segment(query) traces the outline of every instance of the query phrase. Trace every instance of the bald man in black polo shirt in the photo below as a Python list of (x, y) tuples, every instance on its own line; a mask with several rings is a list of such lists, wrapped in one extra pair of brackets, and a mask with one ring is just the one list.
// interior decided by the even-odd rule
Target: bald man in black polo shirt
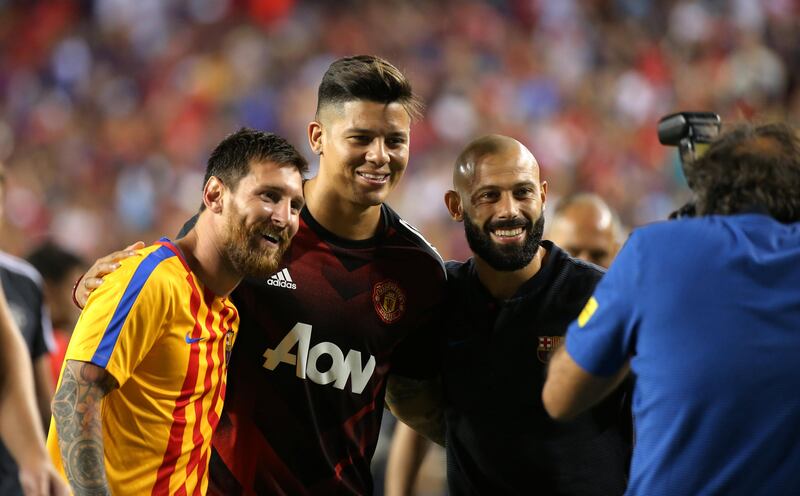
[[(628, 435), (630, 420), (619, 393), (575, 421), (563, 424), (552, 421), (542, 407), (540, 393), (544, 382), (546, 365), (554, 349), (562, 342), (567, 325), (576, 318), (603, 273), (602, 269), (573, 258), (549, 241), (542, 241), (547, 184), (540, 179), (538, 164), (528, 149), (509, 137), (491, 135), (472, 141), (459, 156), (454, 173), (454, 189), (446, 193), (445, 201), (453, 220), (464, 222), (466, 236), (474, 257), (464, 263), (448, 262), (448, 289), (447, 316), (442, 347), (442, 374), (448, 483), (450, 494), (524, 494), (614, 495), (624, 493), (630, 446)], [(425, 432), (434, 439), (441, 433)]]

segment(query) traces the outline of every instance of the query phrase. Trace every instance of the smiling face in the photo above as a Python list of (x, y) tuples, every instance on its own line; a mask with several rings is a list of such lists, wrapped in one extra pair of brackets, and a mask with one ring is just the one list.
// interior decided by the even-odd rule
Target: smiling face
[(544, 225), (543, 208), (545, 203), (547, 184), (539, 180), (538, 166), (532, 155), (521, 145), (517, 144), (480, 156), (470, 167), (470, 173), (459, 186), (459, 191), (451, 191), (446, 198), (449, 210), (454, 219), (464, 221), (467, 240), (472, 251), (494, 269), (502, 271), (514, 271), (526, 267), (536, 254), (542, 235)]
[(399, 102), (382, 103), (365, 100), (354, 100), (328, 106), (320, 112), (320, 119), (309, 126), (309, 135), (312, 148), (321, 155), (319, 177), (328, 186), (331, 193), (339, 199), (364, 208), (380, 205), (399, 182), (408, 164), (410, 131), (410, 115)]
[(252, 162), (248, 174), (241, 178), (234, 189), (225, 191), (222, 250), (236, 272), (244, 276), (266, 278), (276, 271), (283, 255), (299, 227), (299, 215), (303, 205), (302, 176), (296, 167), (268, 162)]

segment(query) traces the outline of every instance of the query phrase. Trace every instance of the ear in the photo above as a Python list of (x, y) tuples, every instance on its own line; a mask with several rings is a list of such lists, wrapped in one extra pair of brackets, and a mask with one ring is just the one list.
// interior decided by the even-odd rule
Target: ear
[(542, 181), (540, 187), (540, 195), (542, 206), (542, 211), (544, 211), (546, 207), (546, 200), (548, 185), (547, 181)]
[(463, 221), (463, 208), (460, 196), (455, 190), (450, 190), (445, 193), (444, 201), (452, 219), (459, 222)]
[(323, 132), (321, 123), (317, 121), (313, 121), (309, 123), (307, 130), (308, 138), (310, 147), (315, 154), (322, 155), (322, 138)]
[(223, 208), (223, 198), (225, 190), (225, 186), (220, 179), (215, 176), (211, 176), (204, 187), (203, 196), (203, 202), (207, 209), (216, 214), (221, 213)]

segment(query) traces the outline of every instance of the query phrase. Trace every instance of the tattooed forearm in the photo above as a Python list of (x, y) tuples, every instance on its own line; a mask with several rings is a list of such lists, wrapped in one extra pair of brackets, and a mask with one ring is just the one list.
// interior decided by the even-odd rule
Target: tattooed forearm
[(112, 376), (103, 369), (93, 364), (70, 360), (64, 368), (61, 384), (56, 393), (53, 402), (53, 411), (58, 437), (58, 442), (66, 474), (75, 495), (110, 495), (104, 464), (101, 408), (102, 398), (117, 386)]

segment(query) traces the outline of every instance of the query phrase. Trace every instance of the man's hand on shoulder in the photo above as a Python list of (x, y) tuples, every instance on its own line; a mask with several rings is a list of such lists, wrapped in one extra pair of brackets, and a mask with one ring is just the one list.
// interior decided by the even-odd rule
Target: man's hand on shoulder
[(124, 249), (97, 259), (90, 269), (77, 281), (73, 293), (75, 303), (81, 308), (85, 306), (91, 293), (103, 283), (103, 277), (107, 275), (120, 267), (119, 261), (134, 255), (136, 250), (144, 248), (145, 243), (141, 241), (137, 241)]

